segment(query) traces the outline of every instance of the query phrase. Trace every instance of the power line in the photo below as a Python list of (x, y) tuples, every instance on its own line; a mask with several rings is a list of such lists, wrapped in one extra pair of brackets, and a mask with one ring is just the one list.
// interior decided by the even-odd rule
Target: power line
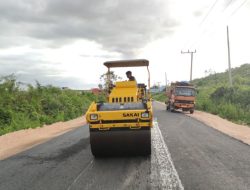
[[(230, 1), (223, 10), (222, 12), (226, 12), (224, 11), (230, 6), (232, 2), (233, 2), (235, 1), (231, 0)], [(238, 0), (236, 0), (236, 1), (237, 1)]]
[[(200, 27), (205, 21), (208, 17), (214, 8), (216, 4), (217, 4), (219, 0), (215, 0), (214, 2), (210, 7), (207, 13), (203, 18), (201, 22), (200, 22), (198, 26)], [(185, 48), (188, 43), (190, 44), (190, 40), (186, 42), (184, 46)], [(199, 36), (202, 36), (204, 32), (204, 30), (201, 35)]]
[(211, 6), (209, 10), (205, 16), (200, 23), (199, 26), (201, 26), (207, 18), (211, 12), (212, 11), (219, 0), (215, 0), (215, 1), (212, 6)]
[(246, 0), (242, 2), (232, 13), (229, 17), (233, 16), (234, 14), (240, 10), (240, 8), (249, 0)]
[[(232, 10), (232, 12), (229, 16), (225, 17), (224, 17), (224, 21), (226, 18), (230, 18), (232, 16), (242, 8), (242, 6), (249, 0), (244, 0), (239, 6)], [(197, 37), (191, 45), (190, 47), (192, 48), (194, 45), (199, 43), (199, 41), (200, 41), (205, 37), (203, 37), (206, 32), (207, 32), (206, 29), (204, 29), (201, 34)], [(199, 25), (203, 24), (204, 22), (210, 14), (212, 10), (213, 10), (215, 6), (218, 2), (218, 0), (216, 0), (211, 7), (206, 15), (203, 19), (201, 23)], [(223, 9), (223, 14), (227, 8), (228, 9), (231, 4), (232, 4), (233, 0), (231, 0), (224, 10)], [(216, 20), (217, 24), (218, 22), (222, 22), (223, 20), (223, 19), (219, 19), (219, 20), (220, 21)], [(209, 27), (212, 28), (212, 31), (215, 31), (215, 27)], [(214, 22), (212, 23), (214, 26), (215, 22), (215, 20), (213, 20)], [(211, 29), (209, 30), (211, 31)], [(209, 32), (211, 33), (213, 32)]]

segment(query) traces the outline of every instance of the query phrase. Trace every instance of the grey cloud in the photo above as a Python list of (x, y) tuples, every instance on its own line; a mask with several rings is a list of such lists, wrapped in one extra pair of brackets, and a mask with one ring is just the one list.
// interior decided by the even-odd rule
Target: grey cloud
[(89, 58), (101, 58), (105, 60), (112, 59), (114, 59), (115, 55), (109, 55), (105, 54), (105, 55), (100, 54), (98, 55), (93, 55), (83, 54), (79, 56), (82, 56), (80, 57)]
[(198, 10), (196, 11), (192, 14), (196, 17), (200, 17), (205, 13), (202, 11)]
[[(25, 0), (19, 1), (9, 0), (8, 2), (0, 1), (0, 23), (3, 29), (0, 34), (8, 34), (12, 45), (15, 37), (26, 36), (46, 41), (52, 46), (57, 47), (78, 39), (85, 39), (97, 42), (102, 45), (103, 49), (116, 52), (121, 53), (125, 56), (132, 56), (138, 50), (153, 40), (172, 33), (172, 28), (177, 25), (176, 21), (168, 16), (165, 4), (168, 1), (160, 0), (151, 0), (147, 1), (141, 0), (129, 0), (125, 1), (107, 0), (102, 1), (96, 0), (87, 1), (81, 0), (74, 0), (70, 1), (66, 0), (35, 0)], [(0, 36), (0, 42), (3, 40)]]
[(26, 83), (34, 85), (37, 80), (41, 85), (51, 85), (59, 87), (68, 87), (72, 89), (89, 89), (97, 86), (96, 84), (92, 84), (86, 83), (78, 78), (74, 77), (53, 76), (51, 76), (47, 75), (46, 77), (42, 75), (38, 75), (32, 74), (29, 75), (25, 74), (17, 74), (17, 80), (22, 82), (26, 84)]
[[(96, 42), (106, 51), (114, 52), (114, 55), (121, 55), (127, 58), (132, 58), (136, 56), (136, 52), (152, 41), (160, 38), (166, 35), (171, 35), (174, 27), (178, 24), (176, 21), (168, 16), (168, 11), (165, 6), (168, 0), (150, 0), (146, 1), (142, 0), (119, 0), (58, 0), (7, 0), (0, 0), (0, 49), (21, 46), (28, 46), (35, 49), (45, 48), (49, 47), (53, 48), (57, 48), (66, 44), (70, 44), (77, 40), (82, 39)], [(88, 81), (80, 81), (80, 79), (73, 77), (63, 77), (63, 72), (55, 66), (60, 63), (49, 62), (43, 59), (42, 55), (31, 53), (20, 55), (16, 52), (17, 55), (5, 56), (0, 56), (0, 76), (8, 75), (14, 73), (23, 82), (29, 83), (37, 80), (43, 84), (52, 84), (58, 86), (67, 86), (75, 88), (86, 88), (96, 86), (93, 84), (87, 85)], [(83, 51), (82, 56), (100, 58), (111, 59), (110, 55), (85, 55)]]
[(52, 85), (60, 87), (65, 87), (63, 86), (70, 87), (76, 89), (84, 89), (92, 87), (97, 85), (92, 84), (88, 84), (78, 78), (74, 77), (66, 77), (62, 75), (62, 70), (54, 67), (60, 63), (50, 63), (43, 61), (39, 54), (33, 54), (29, 53), (27, 54), (18, 55), (10, 56), (0, 56), (0, 77), (5, 76), (12, 74), (16, 76), (18, 81), (27, 84), (35, 84), (35, 81), (39, 81), (43, 85)]

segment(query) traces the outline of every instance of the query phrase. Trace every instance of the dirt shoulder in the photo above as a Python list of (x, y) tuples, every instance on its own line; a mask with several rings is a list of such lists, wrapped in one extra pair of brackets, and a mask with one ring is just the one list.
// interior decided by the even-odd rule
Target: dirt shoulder
[(211, 127), (212, 127), (228, 135), (245, 143), (249, 145), (250, 145), (250, 127), (233, 123), (225, 119), (220, 118), (219, 116), (204, 112), (195, 110), (194, 114), (187, 114), (187, 115), (200, 121)]
[(63, 134), (71, 130), (84, 125), (86, 124), (86, 120), (84, 116), (65, 122), (58, 122), (51, 125), (47, 125), (39, 128), (22, 130), (6, 134), (7, 135), (0, 136), (0, 160), (7, 158), (37, 145), (45, 142), (55, 137)]
[[(55, 137), (63, 134), (71, 130), (86, 124), (86, 120), (85, 117), (81, 117), (65, 122), (59, 122), (39, 128), (22, 130), (14, 132), (1, 136), (0, 137), (0, 160), (7, 158), (37, 145), (45, 142)], [(187, 114), (187, 115), (200, 121), (211, 127), (212, 127), (226, 134), (247, 144), (250, 145), (250, 127), (242, 125), (235, 124), (231, 122), (221, 118), (219, 116), (213, 115), (209, 113), (199, 111), (195, 111), (194, 114)]]
[[(211, 114), (209, 113), (196, 110), (195, 110), (194, 114), (186, 114), (186, 115), (196, 119), (217, 130), (238, 140), (249, 145), (250, 145), (250, 127), (243, 125), (236, 124), (231, 122), (216, 115)], [(157, 101), (159, 103), (160, 103), (165, 106), (165, 104), (161, 102)]]

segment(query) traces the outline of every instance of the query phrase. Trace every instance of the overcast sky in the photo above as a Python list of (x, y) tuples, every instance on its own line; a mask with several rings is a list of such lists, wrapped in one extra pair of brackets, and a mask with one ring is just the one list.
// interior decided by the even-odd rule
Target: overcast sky
[[(151, 82), (165, 84), (165, 71), (169, 81), (184, 80), (189, 80), (191, 54), (181, 54), (181, 51), (195, 51), (193, 62), (193, 78), (204, 77), (206, 69), (215, 72), (223, 72), (228, 68), (227, 52), (226, 26), (229, 26), (232, 67), (237, 67), (245, 63), (250, 63), (250, 54), (249, 50), (250, 38), (250, 2), (246, 0), (191, 0), (187, 1), (181, 0), (101, 0), (7, 0), (0, 0), (0, 76), (5, 76), (14, 73), (20, 82), (32, 83), (36, 80), (45, 85), (49, 84), (79, 89), (86, 89), (98, 86), (100, 75), (106, 71), (103, 62), (111, 60), (142, 58), (150, 60)], [(147, 73), (145, 69), (131, 69), (139, 82), (144, 82)], [(116, 73), (125, 79), (125, 70), (117, 70)]]

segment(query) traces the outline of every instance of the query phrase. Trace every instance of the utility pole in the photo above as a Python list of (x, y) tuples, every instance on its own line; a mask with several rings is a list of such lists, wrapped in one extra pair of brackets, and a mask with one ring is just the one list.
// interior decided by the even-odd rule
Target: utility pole
[(165, 71), (165, 92), (167, 92), (167, 87), (168, 83), (167, 78), (167, 73)]
[(167, 88), (167, 75), (165, 71), (165, 84)]
[(229, 29), (227, 25), (227, 38), (228, 52), (228, 67), (229, 81), (230, 87), (232, 87), (232, 82), (231, 67), (231, 63), (230, 54), (230, 50), (229, 35)]
[(190, 75), (190, 83), (192, 81), (192, 77), (193, 63), (193, 53), (196, 53), (196, 49), (195, 51), (189, 51), (189, 50), (186, 52), (181, 51), (182, 54), (186, 53), (190, 53), (191, 55), (191, 62)]
[(158, 84), (158, 92), (160, 92), (160, 83), (162, 82), (157, 82)]

